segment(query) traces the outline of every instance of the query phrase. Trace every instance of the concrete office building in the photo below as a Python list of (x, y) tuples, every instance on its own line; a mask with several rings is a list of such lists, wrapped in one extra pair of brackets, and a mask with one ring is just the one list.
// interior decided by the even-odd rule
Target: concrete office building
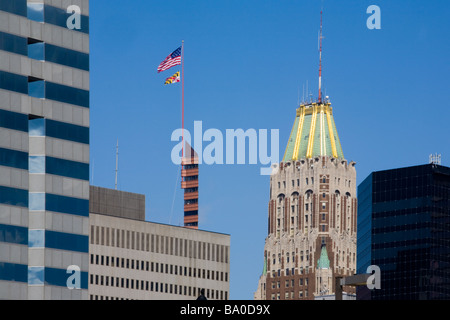
[[(87, 299), (89, 255), (89, 94), (89, 0), (71, 0), (69, 5), (76, 5), (81, 9), (80, 29), (68, 29), (67, 21), (71, 15), (67, 13), (68, 1), (56, 0), (0, 0), (0, 299)], [(81, 289), (67, 289), (67, 267), (77, 265), (81, 271)]]
[(145, 221), (145, 197), (141, 195), (91, 186), (90, 197), (90, 235), (89, 298), (95, 300), (137, 299), (141, 300), (158, 299), (168, 300), (175, 299), (195, 300), (200, 293), (199, 289), (204, 288), (208, 299), (229, 299), (230, 239), (229, 235)]
[(358, 238), (357, 271), (361, 274), (366, 272), (368, 266), (376, 265), (380, 268), (381, 276), (380, 290), (369, 290), (364, 286), (357, 288), (357, 300), (437, 300), (450, 299), (450, 172), (450, 168), (432, 163), (424, 165), (373, 172), (358, 186), (358, 196), (360, 200), (358, 207)]

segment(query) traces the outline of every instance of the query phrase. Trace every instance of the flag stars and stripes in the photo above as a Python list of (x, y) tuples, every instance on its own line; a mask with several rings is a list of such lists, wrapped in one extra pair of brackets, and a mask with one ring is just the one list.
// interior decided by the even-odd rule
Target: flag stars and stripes
[(169, 69), (174, 66), (182, 64), (181, 63), (181, 47), (179, 47), (168, 56), (166, 58), (163, 62), (161, 62), (157, 69), (158, 73)]

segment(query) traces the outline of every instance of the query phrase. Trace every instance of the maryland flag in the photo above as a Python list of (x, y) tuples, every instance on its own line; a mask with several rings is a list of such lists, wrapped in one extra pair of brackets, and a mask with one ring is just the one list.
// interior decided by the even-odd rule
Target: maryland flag
[(178, 72), (176, 73), (172, 76), (166, 79), (165, 84), (165, 85), (180, 82), (180, 72)]

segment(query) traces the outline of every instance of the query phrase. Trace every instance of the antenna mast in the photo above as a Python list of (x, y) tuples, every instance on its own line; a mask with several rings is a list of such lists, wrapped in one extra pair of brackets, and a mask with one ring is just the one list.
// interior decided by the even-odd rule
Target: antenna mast
[(117, 138), (116, 153), (116, 161), (115, 178), (115, 190), (117, 190), (118, 178), (118, 160), (119, 150), (118, 152), (119, 145), (118, 140)]
[(322, 84), (322, 38), (323, 40), (322, 33), (322, 13), (323, 11), (321, 9), (321, 20), (320, 25), (319, 44), (319, 86), (319, 93), (318, 102), (321, 103), (322, 101), (322, 94), (321, 90)]

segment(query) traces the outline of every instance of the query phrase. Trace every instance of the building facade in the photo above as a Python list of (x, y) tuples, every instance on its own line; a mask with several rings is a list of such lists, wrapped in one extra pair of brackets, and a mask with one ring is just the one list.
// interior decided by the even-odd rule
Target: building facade
[(91, 187), (90, 239), (89, 250), (90, 255), (89, 296), (91, 300), (115, 300), (119, 299), (154, 300), (195, 300), (203, 288), (208, 299), (217, 300), (229, 300), (230, 248), (230, 235), (144, 221), (145, 217), (145, 204), (144, 196), (107, 189)]
[(450, 168), (434, 164), (425, 165), (374, 172), (369, 175), (358, 187), (358, 196), (360, 200), (358, 210), (358, 252), (357, 267), (358, 273), (366, 273), (368, 265), (377, 265), (381, 272), (380, 290), (369, 290), (365, 287), (357, 288), (357, 300), (411, 300), (450, 299), (450, 230), (449, 226), (450, 216)]
[[(67, 1), (55, 0), (0, 0), (0, 299), (87, 299), (89, 255), (89, 93), (89, 0), (74, 0), (69, 2), (79, 8), (80, 29), (69, 29), (67, 23), (73, 12), (67, 13)], [(80, 289), (75, 290), (69, 289), (67, 269), (71, 266), (77, 266), (81, 273)]]
[[(268, 206), (268, 235), (265, 240), (263, 273), (260, 278), (254, 298), (263, 300), (294, 299), (309, 300), (334, 298), (334, 277), (352, 275), (356, 272), (356, 211), (357, 207), (355, 162), (345, 160), (334, 121), (331, 105), (328, 101), (324, 102), (303, 104), (297, 109), (296, 116), (284, 156), (277, 172), (270, 177), (270, 198)], [(344, 287), (344, 298), (354, 298), (354, 289)]]

